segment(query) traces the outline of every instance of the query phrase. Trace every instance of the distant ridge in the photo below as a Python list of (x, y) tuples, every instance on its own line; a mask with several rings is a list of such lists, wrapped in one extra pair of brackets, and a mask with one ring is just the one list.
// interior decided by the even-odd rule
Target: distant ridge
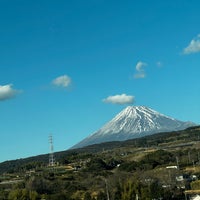
[[(146, 147), (147, 142), (151, 146), (155, 147), (155, 144), (158, 144), (158, 147), (171, 148), (175, 148), (183, 146), (188, 146), (192, 147), (192, 142), (195, 146), (197, 141), (199, 141), (200, 130), (200, 126), (194, 126), (184, 130), (161, 133), (149, 135), (144, 138), (137, 138), (124, 141), (118, 141), (108, 142), (86, 146), (82, 148), (63, 150), (65, 151), (55, 152), (56, 159), (59, 163), (65, 157), (76, 154), (86, 154), (84, 153), (94, 154), (102, 152), (102, 150), (112, 150), (127, 147), (139, 147), (137, 148)], [(0, 174), (7, 173), (20, 170), (20, 168), (30, 163), (39, 163), (47, 166), (49, 162), (49, 154), (43, 154), (26, 158), (22, 158), (14, 160), (5, 161), (0, 163)], [(172, 145), (171, 141), (175, 141)], [(168, 140), (170, 137), (170, 141)]]
[(122, 141), (130, 139), (136, 138), (161, 132), (167, 132), (180, 130), (197, 125), (191, 122), (185, 122), (169, 117), (158, 112), (154, 110), (144, 106), (129, 106), (123, 110), (118, 114), (110, 121), (106, 124), (99, 130), (72, 147), (72, 149), (79, 148), (93, 144), (96, 144), (104, 142), (113, 141)]

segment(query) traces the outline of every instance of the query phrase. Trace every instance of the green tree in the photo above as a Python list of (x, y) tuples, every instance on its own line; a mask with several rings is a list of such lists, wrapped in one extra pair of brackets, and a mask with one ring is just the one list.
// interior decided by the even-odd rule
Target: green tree
[(122, 187), (121, 196), (121, 200), (131, 200), (135, 198), (136, 194), (134, 190), (134, 184), (131, 180), (127, 180), (123, 185)]
[(30, 200), (37, 200), (39, 196), (37, 192), (35, 191), (29, 191), (29, 196)]
[(17, 189), (10, 191), (10, 192), (8, 196), (8, 199), (11, 200), (37, 200), (39, 196), (38, 195), (36, 191), (30, 191), (26, 189)]
[(191, 188), (194, 190), (199, 190), (200, 188), (200, 180), (196, 180), (198, 181), (194, 181), (190, 183)]
[(87, 163), (87, 170), (90, 171), (96, 171), (103, 170), (107, 169), (108, 166), (106, 164), (101, 158), (97, 158), (95, 157), (94, 159), (93, 157), (89, 163)]
[(121, 186), (119, 182), (117, 182), (115, 194), (114, 192), (114, 199), (117, 200), (121, 200)]
[(21, 195), (20, 200), (28, 200), (29, 198), (29, 191), (26, 189), (22, 189), (21, 191)]
[(143, 186), (141, 189), (140, 199), (141, 198), (143, 200), (151, 200), (150, 195), (150, 191), (148, 187)]
[(104, 192), (100, 191), (97, 196), (97, 200), (107, 200), (106, 194)]
[(16, 190), (11, 190), (8, 196), (8, 199), (11, 200), (20, 200), (20, 199), (22, 195), (22, 190), (20, 189), (14, 189)]
[(90, 193), (88, 192), (87, 191), (84, 195), (84, 200), (91, 200), (92, 199)]
[(6, 191), (3, 189), (1, 189), (0, 192), (0, 199), (3, 199), (1, 200), (6, 199), (7, 199), (7, 195), (8, 195)]

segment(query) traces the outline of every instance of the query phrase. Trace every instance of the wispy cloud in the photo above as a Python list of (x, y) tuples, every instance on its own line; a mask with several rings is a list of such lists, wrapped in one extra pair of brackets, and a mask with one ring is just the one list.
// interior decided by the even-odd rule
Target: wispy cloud
[(163, 63), (159, 61), (157, 63), (156, 61), (156, 66), (160, 68), (161, 67), (163, 67)]
[(2, 101), (13, 98), (22, 91), (11, 88), (14, 86), (11, 84), (7, 84), (9, 85), (0, 85), (0, 101)]
[(120, 95), (108, 96), (107, 98), (103, 99), (103, 102), (107, 103), (116, 104), (122, 104), (120, 105), (126, 104), (130, 104), (134, 103), (134, 96), (126, 95), (127, 94), (122, 94)]
[(148, 65), (147, 64), (141, 61), (139, 61), (136, 65), (135, 67), (136, 71), (135, 75), (134, 73), (134, 78), (138, 79), (141, 78), (145, 78), (146, 77), (146, 73), (144, 67)]
[(188, 46), (185, 48), (184, 47), (183, 54), (189, 54), (196, 53), (200, 52), (200, 33), (196, 38), (192, 39)]
[(52, 82), (53, 85), (59, 87), (64, 88), (68, 87), (71, 83), (72, 81), (70, 77), (66, 75), (61, 75), (63, 76), (60, 76), (54, 79)]

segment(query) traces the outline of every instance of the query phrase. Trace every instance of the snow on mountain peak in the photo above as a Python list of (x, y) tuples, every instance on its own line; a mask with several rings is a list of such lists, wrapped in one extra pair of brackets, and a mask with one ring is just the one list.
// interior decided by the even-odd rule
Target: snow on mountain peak
[(166, 132), (170, 131), (181, 130), (193, 125), (193, 123), (183, 122), (170, 117), (164, 115), (154, 110), (144, 106), (128, 106), (118, 114), (110, 121), (103, 126), (100, 130), (89, 136), (85, 139), (72, 148), (77, 148), (88, 145), (98, 143), (109, 141), (120, 141), (135, 138), (160, 132)]
[(112, 134), (116, 134), (122, 131), (123, 129), (123, 132), (129, 132), (140, 133), (146, 131), (150, 131), (155, 129), (159, 129), (161, 128), (161, 124), (160, 118), (164, 118), (166, 120), (175, 120), (172, 118), (170, 118), (159, 113), (147, 107), (143, 106), (129, 106), (123, 110), (115, 117), (103, 127), (100, 130), (101, 134), (108, 134), (106, 133)]

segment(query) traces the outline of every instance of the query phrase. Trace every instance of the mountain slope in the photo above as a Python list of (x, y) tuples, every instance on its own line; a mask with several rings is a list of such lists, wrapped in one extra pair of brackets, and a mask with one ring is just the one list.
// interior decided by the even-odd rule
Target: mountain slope
[(100, 130), (89, 136), (71, 148), (78, 148), (89, 145), (94, 144), (110, 141), (121, 141), (129, 139), (141, 137), (145, 135), (148, 135), (160, 132), (166, 132), (178, 130), (182, 130), (188, 127), (196, 125), (194, 123), (188, 122), (184, 122), (171, 118), (151, 109), (147, 107), (141, 106), (129, 106), (123, 110), (117, 115), (109, 122), (103, 126)]

